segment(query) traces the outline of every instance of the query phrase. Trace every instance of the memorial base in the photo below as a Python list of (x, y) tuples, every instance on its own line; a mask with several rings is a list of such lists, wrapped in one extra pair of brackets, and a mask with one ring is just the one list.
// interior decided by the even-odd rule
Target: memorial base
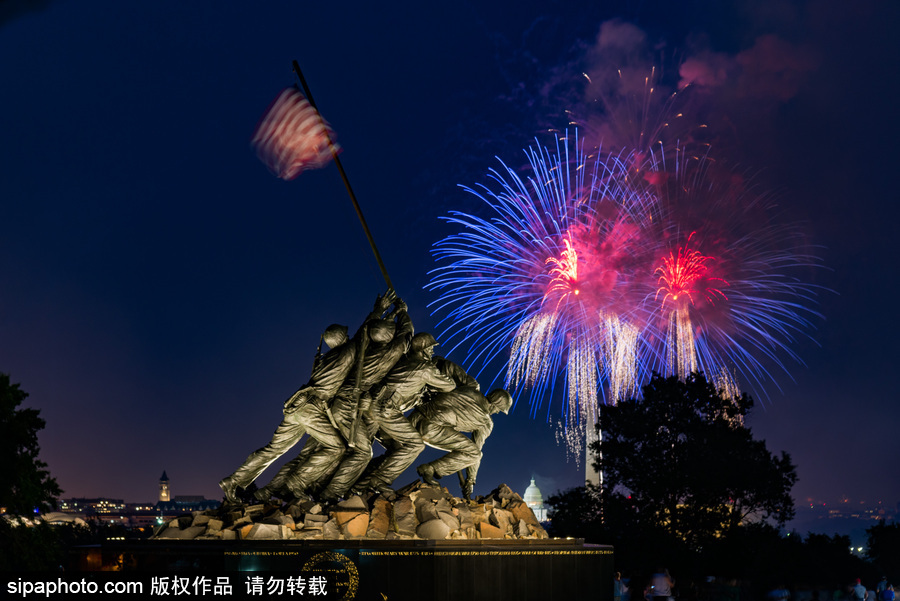
[[(472, 601), (511, 601), (563, 599), (612, 601), (613, 547), (587, 544), (577, 539), (523, 540), (476, 540), (405, 540), (383, 541), (361, 540), (299, 541), (169, 541), (111, 542), (102, 546), (80, 547), (73, 550), (69, 569), (80, 572), (113, 571), (160, 575), (164, 578), (207, 576), (215, 582), (217, 577), (226, 578), (233, 588), (232, 598), (252, 596), (254, 581), (265, 591), (268, 582), (299, 577), (307, 585), (314, 576), (327, 583), (325, 599), (394, 600), (446, 599)], [(316, 598), (307, 590), (285, 598)]]

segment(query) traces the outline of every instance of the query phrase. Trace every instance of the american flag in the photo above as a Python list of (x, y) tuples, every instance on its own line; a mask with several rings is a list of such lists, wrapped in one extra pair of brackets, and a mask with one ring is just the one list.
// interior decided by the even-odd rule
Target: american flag
[(340, 149), (334, 142), (334, 134), (331, 128), (296, 87), (290, 87), (283, 90), (270, 106), (255, 129), (251, 143), (261, 161), (277, 176), (285, 180), (293, 180), (304, 170), (324, 167), (333, 156), (332, 149), (336, 152)]

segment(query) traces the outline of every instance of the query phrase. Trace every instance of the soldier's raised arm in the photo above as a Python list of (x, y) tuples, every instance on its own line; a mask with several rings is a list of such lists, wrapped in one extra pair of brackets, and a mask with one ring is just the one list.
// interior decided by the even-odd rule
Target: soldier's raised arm
[(389, 307), (395, 302), (396, 294), (392, 289), (388, 289), (384, 294), (377, 297), (371, 313), (366, 318), (366, 322), (376, 319), (382, 318)]
[(405, 305), (404, 301), (397, 300), (400, 305), (392, 314), (396, 314), (396, 326), (395, 341), (402, 340), (407, 347), (414, 334), (414, 327)]

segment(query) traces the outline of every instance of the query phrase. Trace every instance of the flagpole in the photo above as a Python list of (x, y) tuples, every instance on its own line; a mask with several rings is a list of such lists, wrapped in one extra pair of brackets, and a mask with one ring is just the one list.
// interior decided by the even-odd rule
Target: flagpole
[[(325, 132), (334, 161), (337, 166), (354, 208), (356, 212), (383, 276), (389, 288), (393, 290), (393, 285), (381, 257), (360, 207), (338, 155), (336, 147), (327, 132), (327, 128), (322, 127)], [(320, 119), (323, 119), (314, 101), (307, 83), (303, 75), (298, 63), (295, 59), (293, 62), (293, 70), (297, 75), (303, 88), (306, 97), (310, 104), (316, 111)]]

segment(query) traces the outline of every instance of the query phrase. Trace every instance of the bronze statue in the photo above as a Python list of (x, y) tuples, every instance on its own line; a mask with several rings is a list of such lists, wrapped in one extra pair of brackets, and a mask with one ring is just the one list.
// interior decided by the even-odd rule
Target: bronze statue
[[(482, 457), (482, 446), (494, 427), (491, 415), (501, 412), (508, 413), (513, 400), (507, 391), (500, 389), (493, 390), (485, 397), (472, 386), (460, 386), (449, 392), (440, 393), (414, 410), (409, 419), (427, 445), (449, 452), (436, 460), (417, 466), (417, 472), (426, 484), (438, 485), (436, 478), (466, 470), (468, 475), (460, 480), (464, 498), (468, 499), (472, 493)], [(471, 431), (471, 439), (462, 433)]]
[(457, 387), (473, 387), (476, 391), (480, 391), (480, 384), (472, 377), (459, 365), (443, 357), (435, 356), (433, 358), (434, 363), (442, 373), (453, 379)]
[(412, 339), (408, 354), (391, 370), (380, 384), (373, 390), (374, 424), (378, 429), (377, 436), (385, 444), (386, 452), (375, 468), (364, 480), (356, 484), (355, 489), (371, 488), (389, 497), (394, 494), (389, 485), (408, 467), (412, 464), (424, 448), (424, 444), (419, 434), (404, 414), (419, 404), (426, 389), (434, 391), (450, 391), (456, 387), (456, 382), (438, 368), (432, 360), (434, 348), (438, 343), (430, 333), (418, 333)]
[[(348, 442), (349, 447), (321, 494), (320, 499), (328, 501), (344, 497), (358, 479), (373, 455), (371, 433), (374, 429), (371, 416), (371, 400), (370, 389), (380, 382), (406, 352), (413, 334), (413, 325), (408, 315), (406, 304), (398, 298), (394, 305), (394, 310), (388, 319), (377, 321), (370, 325), (370, 342), (364, 353), (360, 354), (360, 365), (356, 373), (352, 372), (335, 395), (331, 410), (338, 425)], [(294, 489), (291, 485), (294, 475), (288, 476), (288, 488)], [(310, 460), (318, 454), (320, 450), (313, 450)], [(389, 320), (396, 317), (396, 324)]]
[(317, 442), (319, 451), (292, 473), (287, 485), (294, 492), (301, 494), (308, 483), (316, 480), (336, 466), (345, 453), (346, 445), (327, 410), (327, 404), (338, 391), (356, 365), (361, 342), (365, 335), (367, 324), (372, 320), (381, 317), (394, 298), (394, 292), (390, 291), (377, 299), (373, 310), (352, 341), (348, 340), (346, 326), (330, 325), (323, 335), (321, 340), (331, 348), (325, 355), (317, 358), (309, 381), (285, 402), (283, 411), (284, 417), (267, 445), (253, 452), (236, 471), (219, 482), (227, 502), (237, 503), (237, 488), (246, 488), (270, 465), (296, 444), (306, 432)]
[[(267, 445), (253, 452), (235, 472), (219, 481), (227, 502), (237, 503), (237, 489), (247, 487), (269, 466), (308, 433), (309, 437), (300, 455), (286, 464), (269, 484), (255, 492), (256, 499), (267, 500), (273, 494), (303, 498), (313, 494), (322, 501), (338, 500), (351, 492), (376, 491), (390, 498), (395, 494), (390, 485), (419, 455), (426, 444), (449, 453), (416, 469), (426, 483), (437, 484), (435, 479), (458, 471), (465, 498), (472, 493), (482, 455), (480, 450), (493, 428), (491, 414), (508, 411), (513, 401), (506, 391), (494, 390), (486, 397), (481, 394), (478, 382), (457, 364), (432, 354), (437, 342), (429, 333), (414, 334), (406, 304), (390, 290), (377, 299), (373, 310), (350, 341), (345, 326), (332, 325), (323, 333), (309, 381), (285, 402), (282, 421)], [(373, 462), (372, 445), (376, 437), (386, 447), (386, 453)], [(321, 346), (325, 344), (331, 349), (322, 356)], [(393, 305), (390, 315), (383, 315)]]

